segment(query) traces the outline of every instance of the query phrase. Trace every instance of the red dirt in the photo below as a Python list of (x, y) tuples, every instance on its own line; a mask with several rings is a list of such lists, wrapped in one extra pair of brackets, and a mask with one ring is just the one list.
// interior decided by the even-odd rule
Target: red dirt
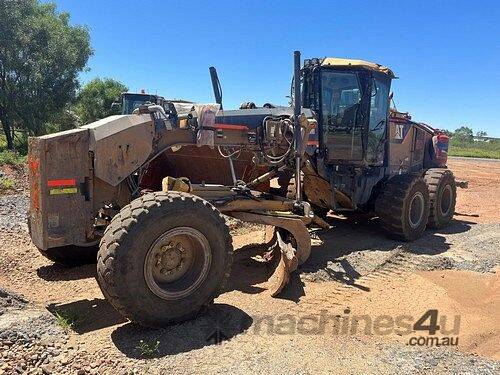
[(500, 160), (469, 159), (463, 158), (450, 158), (448, 165), (455, 175), (457, 179), (467, 180), (469, 183), (469, 189), (458, 189), (456, 213), (456, 218), (478, 223), (494, 223), (499, 221), (500, 213)]

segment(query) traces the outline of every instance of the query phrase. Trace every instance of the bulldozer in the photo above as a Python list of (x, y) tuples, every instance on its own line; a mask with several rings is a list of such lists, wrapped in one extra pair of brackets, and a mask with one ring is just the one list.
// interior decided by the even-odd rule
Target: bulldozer
[(130, 106), (131, 95), (123, 96), (122, 115), (111, 116), (76, 129), (29, 139), (28, 163), (30, 187), (29, 227), (32, 241), (42, 254), (53, 261), (69, 265), (97, 261), (97, 281), (106, 299), (124, 317), (145, 326), (160, 326), (192, 319), (222, 292), (230, 274), (233, 254), (232, 240), (224, 215), (248, 222), (266, 225), (268, 246), (262, 258), (274, 266), (269, 291), (272, 296), (277, 296), (287, 284), (291, 273), (307, 260), (311, 252), (310, 227), (330, 228), (326, 218), (330, 212), (347, 215), (360, 212), (375, 217), (388, 235), (403, 241), (412, 241), (420, 237), (427, 227), (440, 228), (447, 225), (454, 216), (457, 185), (453, 174), (447, 167), (448, 136), (428, 125), (413, 121), (410, 115), (391, 109), (391, 82), (396, 76), (390, 68), (363, 60), (328, 58), (302, 59), (297, 50), (294, 55), (290, 106), (280, 106), (268, 103), (260, 107), (251, 102), (243, 103), (238, 110), (223, 109), (221, 85), (215, 68), (209, 68), (216, 103), (205, 104), (153, 96), (139, 98)]

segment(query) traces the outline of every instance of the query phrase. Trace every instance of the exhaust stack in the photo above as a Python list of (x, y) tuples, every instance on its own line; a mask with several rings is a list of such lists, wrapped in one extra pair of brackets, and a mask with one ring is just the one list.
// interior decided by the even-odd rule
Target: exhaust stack
[(212, 66), (213, 67), (209, 67), (209, 70), (213, 89), (216, 102), (220, 105), (220, 109), (222, 110), (223, 109), (222, 102), (222, 90), (220, 82), (218, 76), (216, 68)]
[(302, 140), (301, 137), (301, 126), (300, 122), (301, 108), (301, 95), (300, 76), (300, 72), (301, 56), (300, 51), (294, 51), (294, 96), (293, 100), (294, 114), (294, 126), (296, 161), (295, 183), (296, 189), (296, 200), (298, 203), (301, 202), (301, 181), (300, 177), (301, 165), (301, 157), (300, 153)]

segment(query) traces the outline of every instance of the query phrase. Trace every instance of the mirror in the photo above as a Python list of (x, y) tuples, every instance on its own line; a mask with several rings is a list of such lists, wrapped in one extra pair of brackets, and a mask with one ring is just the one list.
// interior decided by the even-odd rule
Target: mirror
[(377, 95), (378, 89), (378, 88), (375, 78), (372, 77), (372, 86), (371, 97), (375, 97)]

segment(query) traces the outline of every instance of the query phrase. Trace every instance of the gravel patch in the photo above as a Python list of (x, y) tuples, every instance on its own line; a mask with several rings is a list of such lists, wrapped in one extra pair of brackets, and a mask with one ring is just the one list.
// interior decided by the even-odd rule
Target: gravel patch
[(418, 348), (412, 349), (403, 349), (400, 347), (390, 348), (387, 354), (381, 358), (382, 361), (397, 366), (402, 374), (424, 373), (428, 373), (467, 374), (498, 374), (500, 370), (500, 362), (487, 359), (471, 354), (467, 354), (459, 352), (446, 348), (434, 348), (422, 349)]
[[(461, 222), (455, 222), (440, 232), (429, 232), (420, 239), (412, 243), (404, 243), (385, 238), (383, 233), (377, 230), (375, 225), (367, 225), (344, 224), (323, 235), (320, 233), (315, 236), (311, 257), (300, 269), (302, 279), (314, 282), (328, 282), (333, 280), (345, 282), (350, 281), (384, 270), (389, 272), (447, 270), (473, 271), (483, 273), (494, 272), (494, 268), (500, 265), (500, 253), (497, 248), (500, 241), (500, 224), (478, 224), (465, 228)], [(323, 242), (329, 244), (328, 248)]]
[(25, 297), (19, 294), (10, 291), (0, 286), (0, 316), (4, 314), (8, 309), (22, 309), (26, 306), (28, 302)]
[(28, 231), (27, 220), (27, 214), (29, 203), (29, 197), (25, 194), (13, 194), (11, 195), (6, 195), (0, 196), (0, 230), (9, 231), (19, 231), (26, 232)]
[(0, 319), (0, 338), (13, 337), (17, 335), (23, 344), (29, 337), (52, 339), (56, 338), (61, 334), (61, 330), (57, 325), (55, 318), (49, 313), (43, 310), (38, 309), (31, 305), (25, 297), (17, 293), (0, 286), (0, 306), (1, 310)]
[(54, 317), (46, 311), (34, 308), (23, 296), (4, 288), (0, 288), (0, 357), (1, 361), (0, 372), (6, 374), (43, 373), (42, 368), (49, 365), (53, 358), (61, 353), (61, 345), (65, 343), (68, 337), (66, 333), (58, 326)]

